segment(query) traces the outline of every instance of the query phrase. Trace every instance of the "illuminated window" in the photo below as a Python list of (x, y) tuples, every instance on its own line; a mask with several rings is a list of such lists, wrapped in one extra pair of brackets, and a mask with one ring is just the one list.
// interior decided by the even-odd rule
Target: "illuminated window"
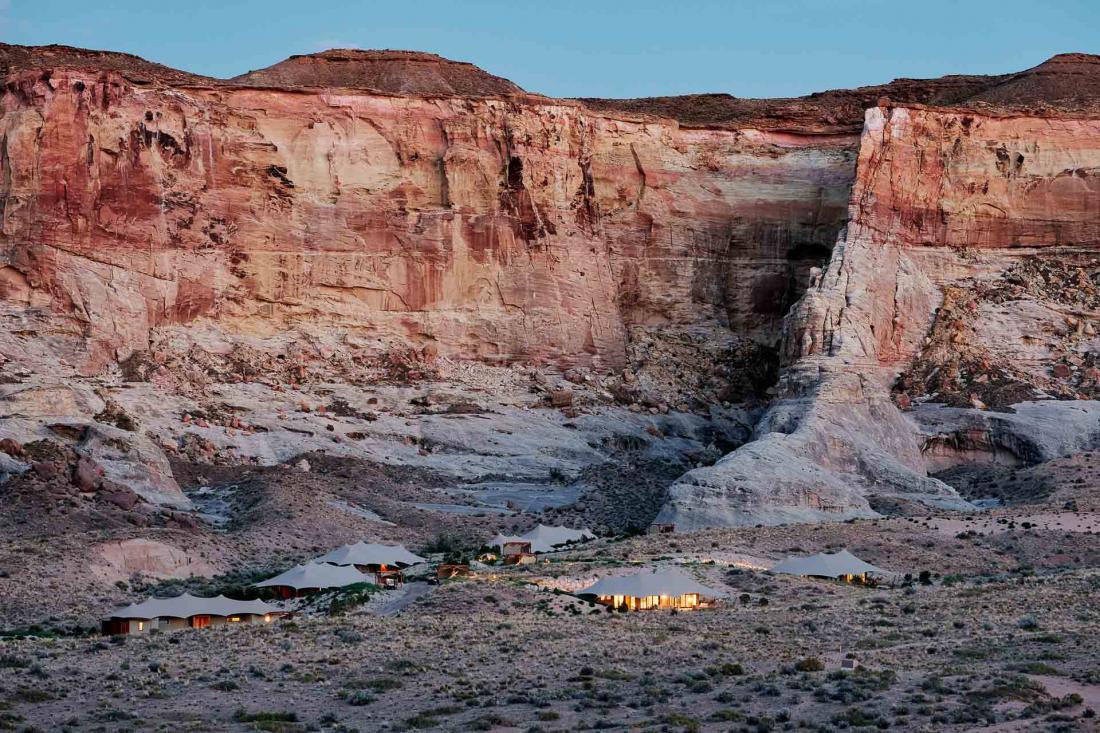
[(140, 622), (139, 620), (138, 625), (138, 629), (139, 631), (143, 631), (144, 629), (144, 622)]
[(228, 621), (232, 623), (240, 622), (242, 617), (238, 616), (232, 616), (228, 618)]

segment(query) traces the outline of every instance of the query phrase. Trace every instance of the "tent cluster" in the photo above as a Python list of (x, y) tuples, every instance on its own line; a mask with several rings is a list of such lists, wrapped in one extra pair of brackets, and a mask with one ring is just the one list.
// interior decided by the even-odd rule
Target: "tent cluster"
[(342, 546), (305, 564), (297, 566), (277, 576), (259, 583), (254, 587), (271, 588), (285, 599), (334, 588), (340, 588), (362, 583), (374, 583), (383, 587), (393, 588), (403, 584), (405, 579), (402, 568), (427, 561), (399, 545), (387, 545), (359, 542)]
[(859, 559), (845, 549), (834, 553), (820, 553), (808, 556), (788, 558), (771, 568), (771, 572), (781, 574), (838, 579), (853, 582), (868, 583), (871, 576), (887, 576), (893, 574)]
[(679, 569), (671, 568), (623, 576), (607, 577), (578, 592), (581, 596), (594, 596), (597, 602), (621, 610), (682, 609), (687, 610), (713, 606), (716, 600), (725, 595), (723, 592), (701, 584)]
[(595, 535), (587, 529), (576, 530), (564, 527), (540, 525), (521, 535), (496, 535), (487, 542), (488, 547), (500, 548), (504, 564), (521, 564), (533, 561), (535, 554), (552, 552), (573, 544), (595, 539)]
[[(630, 575), (607, 577), (576, 593), (580, 596), (590, 596), (600, 603), (619, 610), (690, 609), (712, 607), (725, 593), (699, 583), (680, 569), (668, 568), (641, 572)], [(871, 583), (873, 578), (895, 575), (863, 561), (846, 550), (830, 554), (822, 553), (806, 557), (792, 557), (772, 567), (771, 572), (811, 577), (835, 578), (853, 582)]]
[[(400, 568), (426, 561), (399, 545), (393, 546), (360, 542), (338, 548), (310, 562), (297, 566), (253, 586), (262, 589), (270, 589), (284, 599), (365, 583), (375, 583), (384, 587), (395, 587), (405, 580)], [(219, 596), (215, 598), (205, 598), (184, 594), (174, 598), (154, 598), (117, 610), (103, 621), (103, 632), (109, 634), (140, 634), (154, 629), (163, 630), (212, 626), (234, 623), (269, 622), (287, 612), (278, 607), (260, 600), (242, 601)]]
[(211, 598), (198, 597), (186, 593), (173, 598), (154, 598), (119, 609), (103, 621), (103, 632), (107, 634), (142, 634), (154, 630), (167, 630), (187, 628), (199, 628), (237, 623), (268, 623), (285, 613), (282, 609), (260, 600), (243, 601), (228, 598), (222, 595)]
[[(344, 546), (254, 585), (258, 588), (271, 589), (285, 599), (332, 589), (368, 583), (392, 587), (404, 582), (403, 568), (427, 561), (399, 545), (385, 545), (360, 542)], [(140, 634), (155, 630), (195, 628), (241, 623), (269, 623), (287, 611), (261, 600), (242, 601), (220, 596), (208, 598), (184, 594), (174, 598), (154, 598), (119, 609), (103, 621), (104, 634)], [(604, 578), (577, 593), (617, 610), (690, 609), (711, 607), (725, 593), (699, 583), (677, 567)], [(787, 558), (770, 569), (775, 573), (869, 583), (871, 578), (893, 575), (843, 550), (837, 552)], [(497, 535), (488, 544), (502, 549), (507, 563), (511, 557), (522, 563), (523, 558), (594, 538), (590, 531), (540, 525), (528, 533), (517, 536)], [(439, 570), (448, 569), (469, 567), (446, 565)], [(447, 578), (461, 573), (451, 572)]]

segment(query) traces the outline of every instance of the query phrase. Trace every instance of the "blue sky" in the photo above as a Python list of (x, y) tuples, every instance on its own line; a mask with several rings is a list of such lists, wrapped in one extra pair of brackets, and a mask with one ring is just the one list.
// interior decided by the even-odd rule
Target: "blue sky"
[(1100, 52), (1100, 0), (921, 0), (917, 2), (862, 0), (634, 0), (627, 2), (560, 0), (406, 0), (402, 2), (299, 0), (183, 0), (179, 2), (114, 0), (0, 0), (0, 40), (22, 44), (58, 43), (130, 52), (180, 69), (222, 77), (269, 65), (290, 55), (335, 47), (419, 49), (474, 63), (530, 90), (556, 96), (628, 97), (718, 91), (749, 97), (786, 96), (887, 81), (898, 76), (931, 77), (951, 73), (1000, 73), (1028, 68), (1061, 51)]

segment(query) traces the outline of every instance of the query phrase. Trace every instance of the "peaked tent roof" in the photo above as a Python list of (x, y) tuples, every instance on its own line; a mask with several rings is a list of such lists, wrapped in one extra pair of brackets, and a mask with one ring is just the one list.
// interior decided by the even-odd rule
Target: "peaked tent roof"
[(281, 574), (267, 580), (254, 584), (254, 587), (289, 587), (298, 590), (313, 588), (320, 589), (343, 587), (359, 583), (370, 582), (370, 576), (361, 573), (352, 566), (338, 566), (320, 563), (307, 563), (293, 568)]
[(725, 596), (723, 592), (700, 584), (681, 570), (674, 568), (670, 568), (622, 576), (605, 577), (588, 588), (578, 591), (578, 595), (612, 596), (617, 595), (636, 597), (659, 596), (677, 596), (694, 593), (706, 597)]
[[(540, 524), (522, 536), (532, 542), (533, 549), (537, 551), (546, 551), (571, 542), (582, 542), (596, 538), (587, 528), (579, 530), (556, 526), (548, 526)], [(547, 550), (539, 550), (543, 546), (547, 547)]]
[(771, 568), (771, 572), (786, 574), (835, 578), (844, 575), (858, 575), (869, 573), (889, 574), (888, 572), (863, 561), (846, 550), (842, 550), (833, 554), (821, 553), (804, 557), (790, 557)]
[(403, 545), (390, 545), (359, 542), (349, 545), (344, 545), (314, 560), (313, 563), (327, 563), (340, 566), (351, 565), (409, 565), (426, 562), (425, 558), (421, 557), (410, 552)]
[(178, 618), (188, 618), (198, 615), (221, 616), (231, 616), (251, 614), (258, 615), (281, 612), (280, 608), (260, 600), (243, 601), (228, 598), (223, 595), (212, 598), (197, 597), (186, 593), (173, 598), (151, 598), (143, 602), (129, 605), (114, 612), (107, 618), (138, 619), (149, 619), (165, 617)]
[(564, 527), (540, 525), (520, 536), (497, 535), (487, 542), (489, 546), (501, 546), (509, 542), (531, 542), (533, 552), (550, 552), (570, 542), (580, 542), (595, 539), (594, 533), (587, 529), (576, 530)]
[[(498, 535), (492, 539), (484, 543), (490, 547), (498, 547), (502, 549), (509, 543), (530, 543), (531, 540), (517, 535)], [(531, 551), (535, 554), (535, 544), (531, 543)]]
[(504, 535), (498, 534), (485, 543), (491, 547), (501, 547), (508, 543), (528, 543), (531, 541), (519, 535)]

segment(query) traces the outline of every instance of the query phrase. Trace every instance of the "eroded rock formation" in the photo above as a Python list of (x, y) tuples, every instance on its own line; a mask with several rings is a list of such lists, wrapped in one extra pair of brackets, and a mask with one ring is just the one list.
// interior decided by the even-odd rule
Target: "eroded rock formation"
[[(464, 66), (456, 94), (438, 98), (436, 85), (417, 84), (415, 97), (332, 89), (297, 91), (229, 85), (134, 85), (124, 72), (68, 68), (9, 71), (1, 123), (3, 178), (2, 293), (6, 300), (66, 314), (83, 347), (68, 357), (89, 374), (148, 347), (152, 328), (207, 321), (232, 334), (264, 338), (296, 327), (333, 334), (373, 349), (426, 345), (443, 355), (507, 362), (532, 359), (615, 367), (624, 362), (628, 327), (732, 324), (738, 332), (774, 334), (811, 266), (823, 260), (841, 224), (853, 167), (852, 136), (685, 129), (666, 119), (632, 119), (593, 112), (578, 104), (530, 97), (496, 83), (477, 88)], [(293, 74), (293, 83), (332, 82), (332, 68), (350, 64), (321, 54), (240, 78), (271, 84)], [(373, 56), (345, 83), (387, 81)], [(395, 72), (432, 62), (398, 57)]]
[[(755, 430), (756, 439), (713, 465), (691, 471), (675, 484), (661, 518), (681, 527), (848, 518), (916, 504), (967, 507), (949, 486), (927, 474), (952, 462), (945, 445), (964, 453), (1009, 451), (1026, 421), (1002, 421), (981, 436), (970, 412), (951, 427), (911, 406), (941, 400), (961, 409), (1008, 408), (1022, 397), (1089, 397), (1096, 382), (1092, 299), (1062, 299), (1013, 279), (1045, 263), (1077, 263), (1063, 281), (1093, 284), (1100, 233), (1098, 58), (1070, 53), (1016, 75), (913, 80), (784, 100), (745, 100), (719, 95), (641, 100), (559, 100), (540, 97), (468, 64), (412, 52), (337, 50), (295, 58), (224, 82), (176, 71), (131, 56), (66, 48), (0, 46), (0, 317), (0, 364), (16, 375), (0, 391), (11, 402), (45, 362), (56, 379), (91, 380), (110, 374), (194, 398), (218, 380), (296, 384), (307, 370), (302, 343), (338, 382), (354, 364), (425, 377), (434, 358), (587, 370), (594, 392), (653, 415), (694, 408), (685, 395), (700, 383), (694, 409), (704, 414), (706, 402), (775, 399)], [(171, 495), (154, 436), (137, 435), (127, 450), (151, 456), (139, 482), (146, 498)], [(0, 436), (23, 441), (47, 427), (36, 416), (17, 412)], [(721, 389), (692, 373), (715, 353), (730, 354)], [(125, 478), (128, 455), (95, 455)], [(642, 396), (639, 381), (675, 393), (671, 399)], [(86, 424), (117, 420), (105, 403)], [(234, 415), (223, 426), (233, 432), (250, 417)], [(571, 401), (547, 404), (576, 412)]]
[[(824, 272), (815, 273), (810, 290), (789, 317), (783, 347), (789, 364), (781, 380), (782, 398), (756, 428), (758, 439), (709, 467), (690, 472), (675, 485), (660, 519), (684, 527), (870, 516), (885, 501), (963, 506), (952, 490), (926, 473), (943, 465), (944, 413), (929, 410), (918, 415), (939, 428), (924, 435), (890, 397), (896, 377), (926, 351), (941, 369), (923, 371), (917, 393), (897, 400), (906, 409), (914, 401), (949, 401), (971, 378), (987, 384), (995, 362), (1067, 380), (1086, 365), (1096, 345), (1088, 334), (1097, 314), (1087, 293), (1092, 286), (1087, 266), (1100, 246), (1100, 118), (1030, 114), (982, 115), (970, 110), (872, 107), (867, 113), (848, 227)], [(944, 290), (997, 291), (997, 283), (1036, 259), (1085, 265), (1061, 298), (1019, 288), (1008, 298), (944, 304)], [(1050, 418), (1060, 405), (1047, 402), (1022, 413), (1031, 419), (1008, 422), (976, 440), (1017, 455), (1021, 445), (1055, 443), (1068, 453), (1089, 446), (1100, 437), (1095, 425), (1075, 440), (1054, 437)], [(964, 414), (951, 414), (961, 435), (975, 422)], [(1027, 389), (1011, 402), (1048, 396)], [(979, 410), (989, 407), (974, 393), (966, 405)], [(945, 379), (944, 390), (923, 389)], [(967, 354), (962, 370), (952, 357)]]

